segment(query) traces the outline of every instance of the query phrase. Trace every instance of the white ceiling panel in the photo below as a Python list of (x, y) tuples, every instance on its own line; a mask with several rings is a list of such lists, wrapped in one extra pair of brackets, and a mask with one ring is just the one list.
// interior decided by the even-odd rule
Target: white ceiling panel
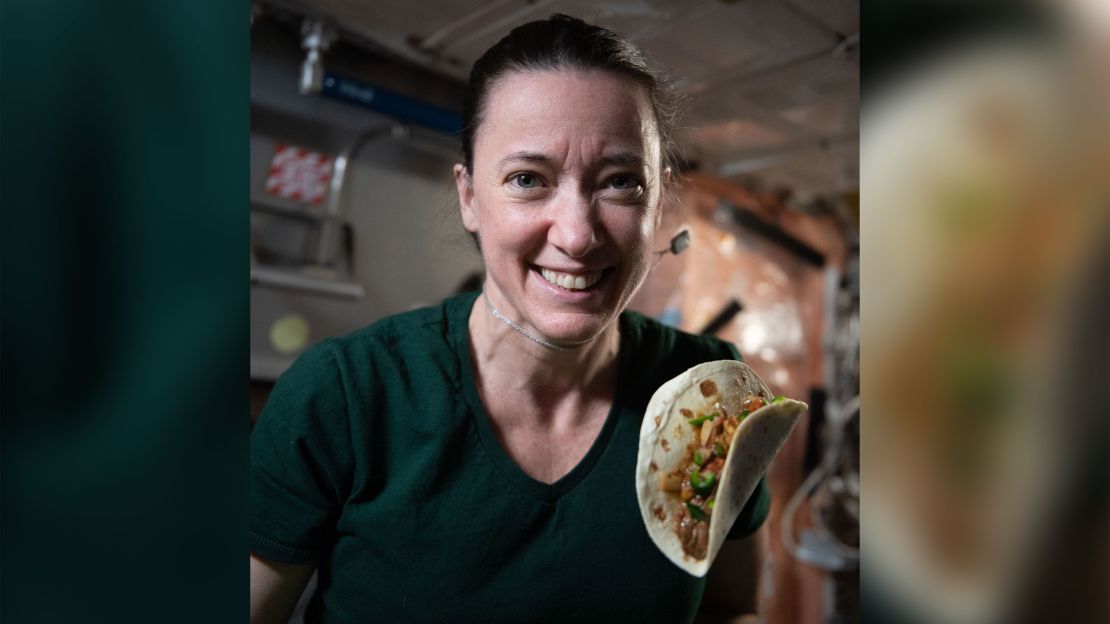
[[(744, 159), (748, 163), (743, 178), (778, 184), (792, 184), (810, 193), (822, 189), (846, 190), (858, 161), (858, 58), (859, 0), (636, 0), (632, 1), (544, 0), (423, 1), (381, 0), (274, 0), (268, 4), (296, 13), (326, 18), (350, 40), (368, 42), (452, 78), (464, 81), (474, 60), (514, 26), (558, 12), (575, 15), (626, 34), (676, 80), (691, 102), (678, 140), (690, 157), (715, 168)], [(833, 141), (834, 148), (807, 152), (798, 145), (817, 145), (821, 141)], [(786, 157), (759, 159), (776, 151), (797, 152), (791, 158)]]
[(827, 147), (815, 146), (789, 154), (761, 169), (755, 174), (733, 176), (739, 183), (752, 178), (765, 188), (786, 188), (807, 195), (839, 194), (858, 190), (859, 181), (858, 160), (858, 141), (831, 145)]
[(640, 43), (648, 53), (671, 71), (689, 91), (696, 92), (712, 88), (716, 85), (733, 81), (737, 77), (830, 49), (838, 43), (834, 32), (810, 20), (801, 20), (780, 0), (751, 0), (733, 5), (711, 3), (715, 10), (692, 13), (689, 17), (675, 21), (669, 28)]
[(858, 0), (782, 0), (792, 5), (799, 11), (805, 13), (836, 31), (843, 36), (848, 36), (859, 31), (859, 18), (860, 6)]

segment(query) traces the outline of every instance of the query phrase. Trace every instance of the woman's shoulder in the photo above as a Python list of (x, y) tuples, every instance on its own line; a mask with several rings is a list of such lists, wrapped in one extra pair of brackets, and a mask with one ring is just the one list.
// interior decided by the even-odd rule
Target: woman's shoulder
[(405, 375), (427, 369), (443, 372), (457, 370), (457, 344), (460, 327), (465, 328), (465, 316), (462, 311), (468, 297), (473, 302), (473, 292), (446, 300), (437, 306), (424, 307), (385, 317), (357, 330), (338, 336), (324, 338), (299, 355), (278, 380), (278, 385), (314, 389), (319, 392), (324, 388), (333, 393), (345, 392), (351, 395), (363, 395), (375, 389), (379, 389), (394, 375)]
[(637, 312), (627, 311), (622, 314), (623, 329), (631, 336), (632, 340), (640, 349), (665, 354), (670, 358), (692, 358), (696, 360), (691, 366), (702, 361), (708, 361), (716, 359), (740, 359), (738, 351), (732, 343), (710, 335), (693, 334), (665, 324)]
[(636, 312), (625, 312), (622, 316), (622, 349), (626, 349), (625, 361), (629, 366), (626, 378), (639, 393), (639, 400), (646, 406), (647, 400), (659, 386), (690, 368), (701, 363), (718, 360), (740, 360), (739, 352), (731, 343), (712, 336), (692, 334), (663, 324)]
[(360, 359), (379, 353), (384, 349), (391, 357), (396, 356), (398, 349), (402, 352), (414, 351), (425, 352), (440, 347), (449, 347), (461, 327), (465, 327), (466, 317), (477, 294), (468, 292), (446, 299), (437, 305), (416, 307), (407, 311), (386, 316), (352, 332), (323, 340), (315, 347), (341, 357), (355, 356)]
[[(382, 318), (358, 330), (339, 336), (325, 338), (303, 352), (277, 380), (263, 414), (281, 412), (286, 417), (302, 422), (312, 413), (342, 414), (356, 423), (374, 407), (381, 407), (418, 383), (427, 388), (427, 394), (433, 394), (432, 389), (451, 386), (458, 375), (459, 367), (453, 330), (460, 321), (458, 307), (466, 302), (455, 296), (436, 306), (421, 308)], [(329, 416), (326, 421), (333, 424), (339, 421)]]

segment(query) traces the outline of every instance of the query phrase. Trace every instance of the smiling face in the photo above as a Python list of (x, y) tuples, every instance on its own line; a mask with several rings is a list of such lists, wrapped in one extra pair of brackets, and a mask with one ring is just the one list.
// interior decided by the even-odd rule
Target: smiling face
[(491, 303), (527, 330), (564, 346), (586, 342), (601, 334), (622, 311), (646, 275), (651, 255), (650, 245), (658, 223), (662, 169), (659, 133), (645, 88), (628, 79), (603, 71), (548, 70), (509, 72), (492, 85), (474, 143), (473, 171), (457, 164), (455, 172), (464, 226), (478, 235), (487, 272), (485, 292)]

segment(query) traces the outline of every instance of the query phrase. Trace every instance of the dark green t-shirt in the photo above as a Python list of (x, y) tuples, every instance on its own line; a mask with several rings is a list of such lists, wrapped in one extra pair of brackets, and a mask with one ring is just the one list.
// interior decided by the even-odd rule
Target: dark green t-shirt
[[(650, 397), (661, 384), (699, 362), (738, 357), (734, 347), (718, 340), (681, 333), (634, 313), (622, 313), (619, 382), (612, 409), (593, 447), (570, 473), (551, 485), (536, 481), (521, 470), (501, 447), (480, 402), (469, 356), (468, 318), (476, 292), (449, 299), (439, 306), (393, 316), (342, 338), (326, 340), (303, 355), (278, 381), (251, 437), (251, 550), (267, 559), (318, 566), (318, 588), (305, 617), (311, 622), (683, 622), (693, 618), (705, 584), (669, 562), (652, 543), (642, 523), (633, 484), (641, 421)], [(763, 522), (771, 501), (762, 480), (733, 528), (731, 538), (750, 534)]]

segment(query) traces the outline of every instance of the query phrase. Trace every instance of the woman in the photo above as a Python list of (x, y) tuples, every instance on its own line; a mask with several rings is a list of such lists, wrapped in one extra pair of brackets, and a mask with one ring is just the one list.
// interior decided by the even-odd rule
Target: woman
[[(483, 292), (457, 296), (438, 306), (388, 318), (345, 337), (325, 341), (302, 356), (277, 384), (252, 436), (252, 621), (285, 620), (314, 567), (320, 584), (308, 612), (309, 620), (405, 622), (690, 621), (706, 584), (676, 568), (657, 551), (644, 530), (633, 489), (639, 426), (649, 397), (660, 384), (698, 362), (739, 356), (730, 344), (676, 332), (624, 309), (649, 270), (667, 167), (670, 116), (665, 90), (632, 45), (614, 33), (563, 15), (518, 27), (474, 65), (464, 115), (463, 162), (454, 169), (463, 222), (479, 244), (486, 268)], [(770, 502), (762, 483), (732, 531), (738, 537), (756, 530)], [(750, 600), (754, 572), (730, 579), (732, 595)]]

